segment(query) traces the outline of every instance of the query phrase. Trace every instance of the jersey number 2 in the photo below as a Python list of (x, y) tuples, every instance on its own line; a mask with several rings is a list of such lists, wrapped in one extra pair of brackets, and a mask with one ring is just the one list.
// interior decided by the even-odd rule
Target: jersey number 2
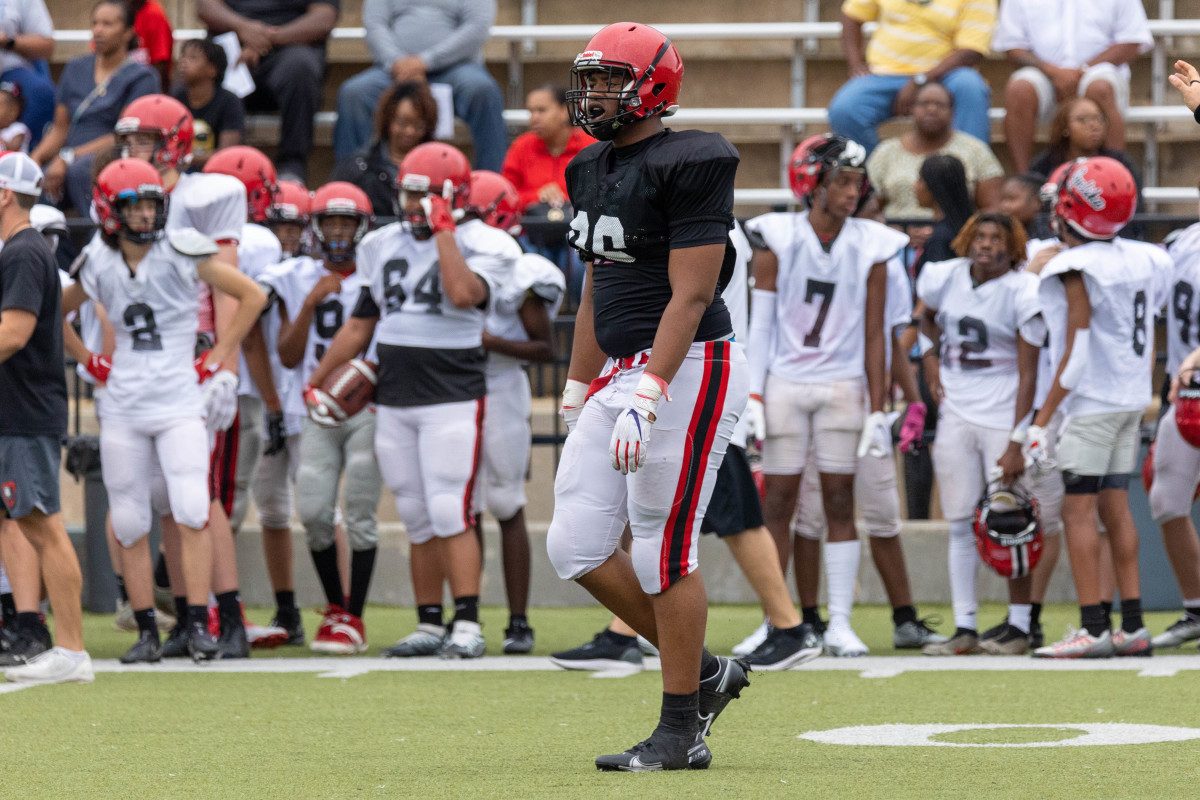
[(152, 307), (144, 303), (134, 303), (126, 308), (123, 315), (124, 325), (132, 337), (132, 347), (134, 351), (159, 351), (163, 350), (161, 336), (158, 331)]
[(990, 367), (994, 364), (991, 359), (975, 357), (975, 355), (986, 351), (988, 347), (988, 331), (985, 323), (977, 318), (961, 317), (958, 324), (959, 334), (963, 339), (960, 348), (960, 366), (965, 371), (975, 370)]

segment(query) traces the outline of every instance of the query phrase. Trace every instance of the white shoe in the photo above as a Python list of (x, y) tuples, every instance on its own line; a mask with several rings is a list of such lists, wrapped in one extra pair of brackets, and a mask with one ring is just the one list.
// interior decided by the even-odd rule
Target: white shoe
[(262, 626), (246, 620), (244, 625), (248, 642), (252, 648), (261, 649), (271, 649), (287, 643), (289, 636), (287, 629), (277, 626)]
[(480, 623), (463, 620), (458, 620), (453, 623), (450, 634), (445, 640), (439, 651), (440, 658), (447, 659), (479, 658), (483, 656), (485, 651), (485, 641), (482, 635)]
[(870, 650), (859, 638), (849, 626), (830, 626), (824, 634), (824, 645), (826, 653), (831, 656), (845, 658), (867, 656)]
[(10, 668), (4, 672), (6, 680), (14, 683), (37, 684), (77, 683), (91, 683), (95, 679), (90, 657), (85, 651), (80, 658), (59, 647), (55, 647), (40, 654), (25, 664)]
[(769, 621), (765, 620), (748, 636), (741, 642), (732, 648), (733, 655), (741, 657), (748, 656), (756, 650), (765, 642), (769, 632)]

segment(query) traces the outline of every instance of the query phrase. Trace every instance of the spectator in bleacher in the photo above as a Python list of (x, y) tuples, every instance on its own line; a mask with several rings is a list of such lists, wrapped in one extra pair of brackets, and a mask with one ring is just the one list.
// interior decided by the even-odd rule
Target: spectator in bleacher
[(211, 154), (219, 149), (242, 144), (245, 130), (245, 110), (241, 98), (221, 86), (228, 65), (225, 50), (209, 38), (188, 40), (182, 46), (178, 68), (179, 82), (169, 94), (186, 106), (193, 116), (195, 132), (190, 170), (200, 170)]
[(968, 192), (977, 208), (988, 209), (998, 206), (1004, 170), (989, 146), (983, 142), (952, 127), (954, 99), (946, 87), (938, 83), (928, 83), (918, 89), (914, 99), (912, 130), (902, 136), (883, 141), (872, 153), (867, 162), (867, 167), (885, 215), (891, 218), (932, 218), (931, 209), (922, 206), (914, 192), (914, 186), (923, 162), (931, 155), (946, 154), (955, 156), (964, 166)]
[[(910, 115), (917, 90), (927, 82), (941, 81), (955, 98), (954, 127), (985, 142), (990, 142), (989, 108), (991, 91), (974, 67), (988, 52), (996, 14), (997, 0), (940, 0), (936, 4), (906, 0), (845, 0), (842, 6), (842, 42), (851, 78), (837, 93), (828, 107), (831, 129), (862, 144), (870, 153), (879, 142), (875, 127), (891, 117)], [(863, 56), (863, 24), (873, 20), (879, 23)]]
[(1141, 185), (1140, 175), (1125, 151), (1109, 149), (1106, 145), (1110, 128), (1110, 120), (1098, 103), (1087, 97), (1074, 97), (1060, 105), (1051, 123), (1049, 135), (1049, 147), (1035, 158), (1030, 165), (1030, 171), (1048, 176), (1062, 163), (1084, 157), (1107, 156), (1120, 162), (1133, 174), (1139, 190), (1139, 206)]
[(454, 112), (470, 129), (474, 146), (474, 168), (500, 172), (509, 140), (503, 118), (504, 100), (500, 87), (482, 63), (482, 50), (496, 15), (496, 0), (364, 0), (363, 15), (367, 44), (375, 65), (344, 83), (338, 93), (338, 114), (333, 143), (335, 156), (340, 162), (370, 140), (373, 116), (380, 95), (392, 84), (408, 81), (448, 84), (452, 88)]
[(376, 217), (396, 216), (398, 167), (401, 161), (417, 144), (432, 141), (438, 118), (437, 104), (427, 84), (422, 81), (408, 81), (395, 85), (382, 96), (376, 114), (375, 129), (370, 142), (336, 165), (331, 180), (351, 182), (367, 194)]
[(235, 31), (242, 46), (241, 60), (250, 70), (257, 89), (244, 100), (247, 110), (279, 110), (280, 134), (275, 161), (280, 178), (304, 180), (313, 144), (314, 117), (321, 103), (326, 66), (326, 42), (338, 19), (341, 0), (197, 0), (197, 15), (213, 34)]
[[(512, 143), (505, 157), (502, 173), (518, 191), (520, 204), (528, 223), (557, 217), (565, 226), (571, 217), (566, 191), (565, 169), (576, 154), (595, 140), (580, 128), (571, 125), (564, 87), (548, 84), (532, 90), (526, 97), (526, 107), (530, 114), (530, 131), (519, 135)], [(545, 235), (536, 232), (534, 225), (527, 225), (523, 243), (536, 252), (554, 262), (566, 275), (569, 294), (578, 299), (582, 288), (583, 267), (574, 248), (568, 247), (564, 233)]]
[(30, 129), (20, 119), (25, 107), (24, 93), (19, 84), (0, 80), (0, 149), (29, 153)]
[(72, 59), (64, 67), (58, 83), (53, 124), (31, 155), (45, 172), (44, 198), (64, 208), (67, 202), (86, 218), (91, 203), (92, 183), (91, 167), (95, 154), (111, 149), (115, 141), (112, 131), (125, 105), (139, 97), (160, 92), (159, 76), (153, 69), (137, 63), (129, 57), (136, 45), (132, 10), (121, 0), (101, 0), (94, 5), (91, 13), (92, 53)]
[(173, 29), (164, 8), (155, 0), (126, 0), (134, 14), (134, 27), (140, 43), (133, 56), (138, 62), (154, 68), (159, 74), (162, 88), (171, 86), (171, 79), (173, 48)]
[(992, 44), (994, 51), (1006, 53), (1008, 60), (1019, 68), (1010, 76), (1005, 93), (1005, 136), (1018, 173), (1030, 168), (1037, 123), (1049, 121), (1058, 103), (1073, 97), (1086, 97), (1097, 103), (1110, 121), (1105, 146), (1112, 150), (1124, 150), (1125, 134), (1122, 112), (1130, 105), (1130, 62), (1154, 46), (1142, 0), (1090, 0), (1085, 5), (1039, 0), (1003, 0)]
[(43, 0), (11, 0), (0, 5), (0, 80), (20, 84), (25, 98), (25, 109), (20, 119), (31, 131), (30, 148), (37, 145), (54, 116), (55, 86), (48, 76), (35, 69), (34, 62), (50, 58), (54, 47), (54, 25)]

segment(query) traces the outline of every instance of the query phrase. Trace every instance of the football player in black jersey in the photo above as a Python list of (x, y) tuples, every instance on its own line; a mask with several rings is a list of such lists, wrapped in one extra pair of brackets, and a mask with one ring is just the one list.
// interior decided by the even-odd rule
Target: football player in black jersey
[[(732, 271), (734, 252), (729, 242), (737, 152), (721, 135), (696, 131), (673, 132), (661, 120), (674, 112), (684, 69), (676, 48), (658, 30), (636, 23), (615, 23), (598, 32), (574, 61), (569, 99), (573, 121), (599, 140), (576, 156), (566, 170), (568, 191), (575, 213), (568, 239), (590, 265), (579, 310), (563, 408), (569, 432), (556, 478), (554, 515), (548, 534), (548, 553), (561, 578), (575, 580), (660, 649), (664, 688), (660, 723), (650, 737), (623, 753), (597, 758), (599, 770), (705, 769), (712, 759), (704, 738), (717, 714), (747, 685), (746, 665), (705, 652), (706, 596), (697, 561), (699, 530), (730, 435), (748, 397), (748, 371), (718, 286)], [(634, 541), (628, 554), (618, 547), (627, 520)]]

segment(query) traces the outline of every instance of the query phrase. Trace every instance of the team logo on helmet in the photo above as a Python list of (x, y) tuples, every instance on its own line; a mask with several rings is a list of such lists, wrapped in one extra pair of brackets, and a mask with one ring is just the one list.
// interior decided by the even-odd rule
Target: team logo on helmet
[(0, 498), (10, 510), (15, 508), (16, 502), (16, 487), (14, 482), (5, 482), (0, 488)]
[(1087, 180), (1080, 171), (1073, 171), (1068, 179), (1068, 187), (1089, 205), (1093, 210), (1100, 211), (1107, 206), (1101, 190), (1094, 181)]

